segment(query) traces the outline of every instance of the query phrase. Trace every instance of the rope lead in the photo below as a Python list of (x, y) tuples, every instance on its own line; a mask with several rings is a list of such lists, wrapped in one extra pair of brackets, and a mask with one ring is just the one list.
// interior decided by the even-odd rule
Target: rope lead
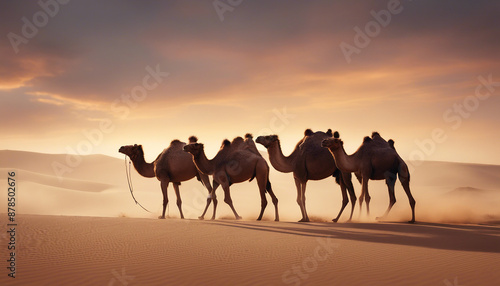
[(150, 213), (152, 213), (152, 212), (148, 210), (137, 201), (133, 193), (133, 189), (131, 175), (131, 161), (129, 161), (128, 168), (127, 170), (127, 155), (125, 155), (125, 167), (129, 189), (132, 197), (136, 204), (140, 206), (141, 208)]

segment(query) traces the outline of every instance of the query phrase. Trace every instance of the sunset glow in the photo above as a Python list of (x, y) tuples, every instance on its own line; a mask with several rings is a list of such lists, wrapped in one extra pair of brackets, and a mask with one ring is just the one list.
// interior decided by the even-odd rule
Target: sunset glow
[[(307, 127), (316, 130), (338, 129), (346, 145), (346, 150), (353, 153), (364, 137), (377, 129), (385, 138), (394, 138), (399, 153), (406, 159), (431, 160), (500, 164), (500, 153), (496, 151), (500, 133), (496, 132), (500, 119), (498, 115), (500, 82), (499, 4), (491, 1), (422, 2), (418, 1), (357, 2), (337, 1), (246, 1), (221, 15), (210, 1), (191, 2), (177, 1), (74, 1), (58, 5), (58, 11), (38, 28), (34, 14), (43, 10), (36, 1), (9, 1), (0, 3), (0, 30), (4, 36), (0, 44), (1, 148), (51, 153), (79, 153), (78, 146), (83, 141), (92, 142), (92, 148), (84, 153), (118, 156), (118, 146), (139, 143), (144, 145), (146, 156), (152, 159), (175, 138), (185, 141), (191, 134), (207, 145), (207, 152), (214, 155), (223, 139), (251, 133), (257, 135), (275, 133), (282, 139), (284, 152), (290, 152)], [(93, 139), (88, 136), (100, 128), (101, 123), (110, 127)], [(343, 42), (357, 50), (347, 55), (341, 48)], [(443, 133), (438, 143), (432, 137), (436, 128)], [(36, 33), (26, 26), (23, 16), (35, 27)], [(477, 96), (477, 90), (486, 96)]]

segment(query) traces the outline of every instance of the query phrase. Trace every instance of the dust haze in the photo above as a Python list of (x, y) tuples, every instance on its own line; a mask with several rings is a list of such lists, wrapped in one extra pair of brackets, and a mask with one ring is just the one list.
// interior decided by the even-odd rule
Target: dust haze
[[(123, 160), (104, 156), (85, 156), (80, 165), (60, 178), (56, 176), (52, 166), (54, 162), (64, 162), (66, 155), (52, 155), (13, 151), (0, 151), (1, 172), (16, 171), (18, 180), (19, 213), (52, 215), (157, 218), (161, 213), (162, 198), (159, 181), (154, 178), (142, 178), (135, 170), (131, 171), (135, 198), (152, 213), (147, 212), (134, 203), (127, 185)], [(476, 223), (499, 224), (500, 220), (500, 166), (441, 162), (411, 163), (411, 190), (417, 202), (416, 209), (416, 219), (420, 222), (447, 223)], [(340, 188), (331, 177), (320, 181), (309, 181), (307, 185), (306, 200), (307, 210), (312, 222), (330, 222), (340, 210), (342, 198)], [(297, 221), (301, 218), (300, 209), (296, 201), (297, 194), (292, 173), (280, 173), (271, 168), (270, 179), (273, 189), (279, 200), (280, 221)], [(255, 220), (258, 216), (261, 203), (256, 181), (231, 185), (231, 195), (236, 209), (244, 220)], [(366, 214), (366, 203), (360, 212), (359, 202), (355, 204), (353, 222), (377, 222), (376, 218), (384, 213), (389, 203), (387, 188), (384, 181), (369, 181), (369, 191), (371, 196), (370, 215)], [(208, 193), (196, 179), (181, 183), (180, 190), (183, 203), (182, 208), (187, 219), (197, 219), (204, 209)], [(383, 221), (396, 222), (404, 222), (412, 218), (408, 200), (399, 182), (395, 185), (397, 201), (388, 217)], [(233, 220), (234, 216), (224, 200), (224, 192), (220, 187), (217, 191), (218, 204), (217, 219)], [(168, 216), (172, 218), (180, 218), (173, 189), (170, 185)], [(274, 213), (270, 197), (267, 195), (268, 203), (263, 220), (274, 220)], [(339, 222), (347, 222), (351, 210), (351, 203), (344, 210)], [(357, 181), (353, 179), (356, 195), (359, 196), (361, 188)], [(213, 204), (207, 212), (207, 217), (211, 216)], [(0, 200), (5, 201), (7, 196), (3, 196)]]

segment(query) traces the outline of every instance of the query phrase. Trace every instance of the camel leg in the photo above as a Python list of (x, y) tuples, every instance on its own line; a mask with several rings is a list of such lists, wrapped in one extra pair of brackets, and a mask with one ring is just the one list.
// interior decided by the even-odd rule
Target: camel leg
[(216, 214), (216, 210), (218, 203), (216, 195), (216, 190), (219, 185), (220, 184), (215, 185), (215, 182), (214, 182), (211, 195), (211, 198), (213, 202), (213, 214), (211, 218), (211, 220), (215, 220)]
[[(212, 193), (213, 189), (210, 183), (208, 175), (206, 175), (200, 172), (198, 172), (200, 178), (203, 184), (206, 188), (208, 191), (207, 204), (204, 211), (202, 215), (198, 217), (201, 220), (205, 219), (204, 218), (204, 216), (212, 200)], [(213, 203), (216, 204), (216, 202)]]
[(352, 219), (353, 214), (357, 198), (356, 197), (356, 193), (355, 195), (354, 188), (352, 182), (352, 174), (350, 173), (345, 173), (347, 174), (342, 173), (342, 178), (346, 186), (347, 190), (348, 191), (351, 203), (351, 211), (349, 219), (347, 222), (350, 222)]
[(165, 216), (166, 208), (168, 204), (168, 195), (167, 190), (169, 183), (168, 179), (163, 181), (161, 181), (161, 187), (163, 195), (163, 208), (162, 215), (158, 218), (161, 219), (165, 219)]
[(266, 207), (268, 203), (266, 197), (265, 192), (266, 194), (266, 188), (267, 180), (264, 180), (258, 176), (257, 177), (257, 182), (261, 199), (261, 210), (258, 218), (256, 219), (259, 221), (261, 220)]
[(380, 220), (381, 220), (385, 218), (389, 213), (396, 201), (395, 194), (395, 189), (394, 191), (396, 179), (396, 175), (392, 173), (388, 173), (386, 176), (386, 183), (388, 187), (389, 196), (389, 200), (390, 199), (388, 208), (382, 217), (378, 217), (375, 219)]
[(363, 180), (362, 179), (361, 186), (362, 184), (361, 193), (359, 199), (359, 204), (360, 208), (359, 215), (361, 216), (362, 211), (362, 207), (364, 200), (364, 194), (365, 188), (363, 184)]
[(225, 196), (224, 200), (230, 207), (234, 214), (236, 219), (238, 220), (242, 218), (242, 217), (238, 215), (233, 205), (233, 203), (230, 194), (230, 190), (228, 182), (227, 181), (222, 184), (221, 184), (224, 191)]
[(367, 214), (369, 217), (370, 213), (370, 206), (371, 196), (369, 194), (368, 189), (367, 187), (365, 195), (365, 199), (367, 211)]
[(370, 197), (368, 193), (368, 185), (369, 177), (367, 176), (363, 176), (362, 179), (362, 189), (361, 194), (359, 199), (360, 207), (360, 212), (361, 214), (362, 205), (364, 200), (366, 200), (367, 208), (367, 215), (369, 215), (369, 203), (371, 198)]
[(279, 221), (278, 203), (278, 200), (273, 191), (269, 179), (267, 180), (266, 189), (267, 191), (270, 195), (272, 199), (272, 201), (275, 207), (275, 221)]
[(257, 220), (261, 220), (266, 207), (268, 203), (266, 197), (266, 190), (268, 191), (272, 199), (272, 201), (275, 207), (275, 221), (279, 221), (278, 206), (277, 207), (278, 199), (274, 194), (272, 190), (271, 184), (269, 180), (269, 168), (265, 161), (261, 161), (257, 167), (257, 173), (256, 177), (259, 190), (261, 198), (261, 211), (259, 216)]
[[(208, 209), (211, 202), (213, 201), (214, 206), (213, 215), (211, 219), (212, 220), (216, 219), (215, 218), (216, 213), (217, 201), (215, 193), (215, 191), (219, 185), (214, 179), (213, 183), (213, 187), (214, 188), (210, 187), (209, 194), (207, 198), (207, 201), (206, 206), (201, 216), (198, 217), (200, 218), (198, 219), (203, 220), (206, 213)], [(210, 185), (205, 185), (208, 186)]]
[(210, 183), (208, 175), (202, 174), (204, 173), (199, 172), (199, 175), (201, 180), (203, 184), (206, 188), (207, 189), (209, 194), (211, 193), (213, 189)]
[(305, 205), (305, 196), (303, 193), (305, 190), (306, 183), (302, 183), (296, 178), (294, 178), (297, 190), (297, 203), (298, 203), (301, 210), (302, 215), (302, 219), (298, 221), (301, 222), (308, 222), (309, 220), (306, 210)]
[(306, 218), (305, 222), (309, 222), (310, 221), (306, 210), (306, 199), (305, 195), (306, 187), (306, 183), (303, 183), (302, 185), (302, 189), (301, 193), (302, 197), (302, 202), (304, 211)]
[[(409, 175), (408, 176), (404, 175), (402, 176), (400, 171), (399, 176), (399, 178), (402, 185), (408, 197), (412, 212), (412, 219), (408, 222), (410, 223), (414, 223), (415, 221), (415, 206), (416, 202), (411, 193), (409, 183)], [(406, 174), (410, 174), (408, 172), (406, 169)]]
[(302, 200), (301, 191), (302, 189), (301, 184), (297, 178), (294, 178), (295, 183), (297, 191), (297, 200), (296, 200), (300, 208), (301, 212), (302, 218), (299, 222), (303, 221), (305, 218), (304, 209), (303, 211), (302, 203), (301, 198)]
[(337, 217), (332, 220), (333, 222), (337, 222), (339, 219), (343, 211), (349, 202), (348, 196), (347, 195), (346, 186), (342, 178), (340, 178), (339, 184), (340, 184), (343, 201), (342, 199), (342, 206), (337, 216)]
[(181, 219), (184, 219), (184, 216), (182, 210), (182, 202), (179, 190), (179, 183), (175, 183), (175, 181), (173, 184), (177, 200), (176, 203), (178, 207), (181, 217)]

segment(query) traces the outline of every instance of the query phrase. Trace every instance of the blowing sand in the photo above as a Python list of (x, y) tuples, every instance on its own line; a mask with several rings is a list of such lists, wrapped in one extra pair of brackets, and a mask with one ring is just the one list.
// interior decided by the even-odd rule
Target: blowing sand
[[(341, 224), (323, 223), (263, 222), (222, 220), (212, 221), (184, 220), (176, 219), (158, 220), (135, 218), (114, 218), (20, 215), (18, 228), (19, 246), (17, 261), (16, 285), (248, 285), (301, 285), (500, 285), (500, 275), (498, 268), (500, 257), (500, 228), (493, 226), (454, 225), (421, 223), (414, 225), (395, 223), (345, 223)], [(1, 285), (14, 285), (4, 269), (0, 281)], [(6, 245), (6, 235), (2, 234), (1, 244)], [(6, 222), (2, 213), (2, 226)]]
[[(153, 178), (142, 178), (133, 169), (132, 176), (136, 198), (153, 213), (147, 213), (133, 202), (126, 183), (123, 160), (98, 155), (84, 156), (78, 165), (59, 177), (53, 168), (54, 162), (65, 163), (66, 156), (0, 150), (0, 185), (7, 191), (7, 173), (15, 170), (17, 195), (16, 214), (16, 279), (8, 278), (8, 215), (0, 212), (0, 260), (0, 285), (294, 285), (500, 285), (500, 208), (500, 166), (437, 162), (425, 162), (412, 169), (411, 189), (417, 202), (416, 211), (417, 225), (404, 224), (410, 217), (410, 207), (400, 185), (396, 186), (397, 202), (386, 222), (376, 222), (374, 217), (383, 213), (388, 205), (387, 189), (383, 181), (370, 182), (371, 216), (355, 207), (353, 223), (347, 223), (351, 206), (347, 207), (338, 224), (331, 223), (340, 208), (341, 196), (339, 187), (330, 179), (308, 182), (306, 208), (313, 223), (295, 223), (301, 218), (292, 176), (271, 170), (270, 181), (279, 200), (280, 222), (273, 222), (273, 207), (269, 204), (262, 222), (255, 222), (261, 205), (256, 182), (236, 184), (230, 187), (235, 207), (245, 220), (235, 221), (230, 209), (223, 201), (222, 191), (218, 189), (219, 203), (216, 221), (200, 221), (196, 219), (204, 209), (207, 192), (197, 180), (184, 181), (180, 187), (186, 220), (179, 219), (173, 188), (169, 189), (170, 204), (168, 220), (158, 220), (162, 203), (159, 182)], [(6, 210), (8, 196), (1, 196), (0, 210)], [(360, 185), (354, 181), (355, 192), (359, 195)]]

